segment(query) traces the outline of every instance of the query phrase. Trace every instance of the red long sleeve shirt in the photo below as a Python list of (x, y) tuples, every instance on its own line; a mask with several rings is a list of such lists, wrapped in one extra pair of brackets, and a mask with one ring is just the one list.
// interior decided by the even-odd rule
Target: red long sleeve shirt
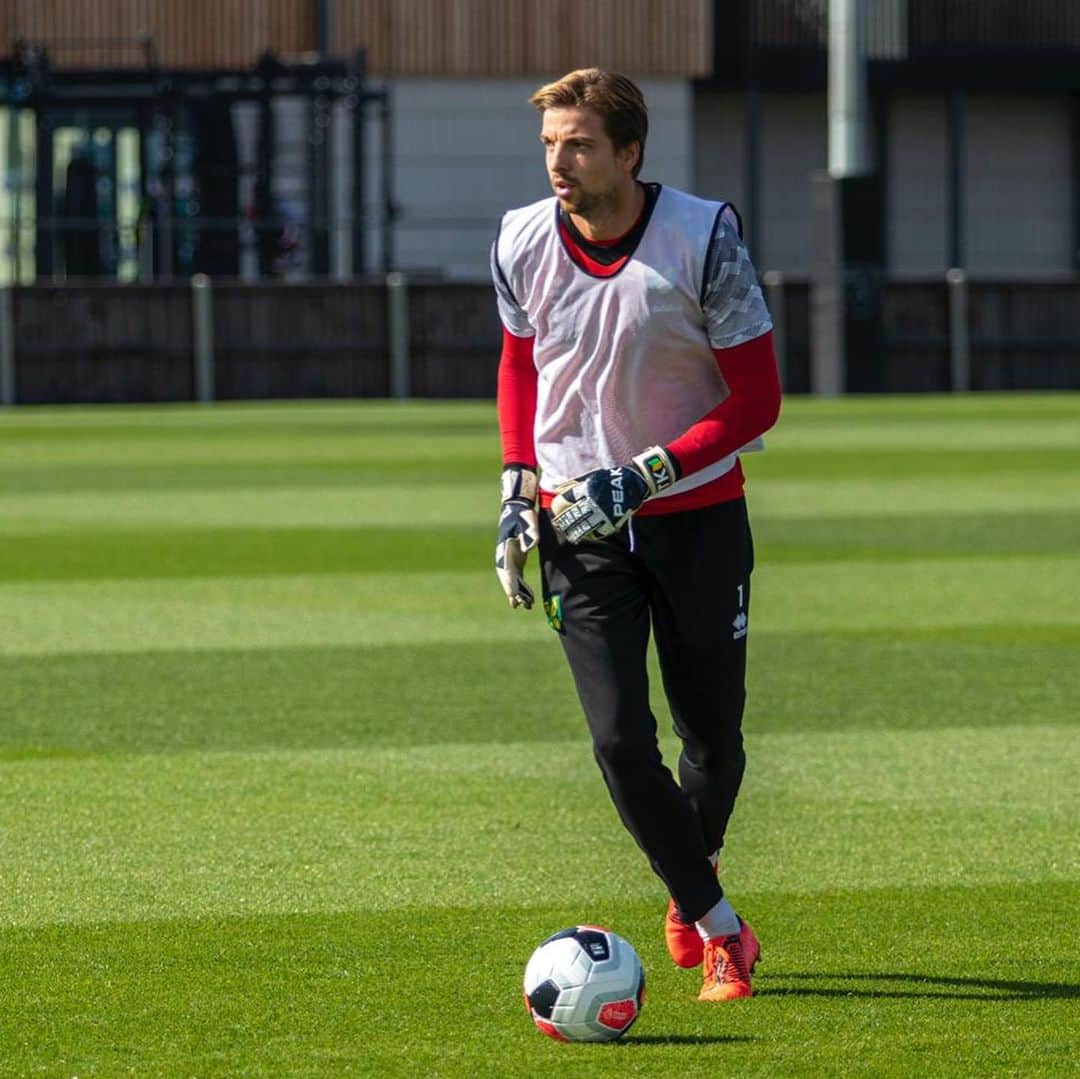
[[(711, 350), (730, 392), (726, 398), (665, 447), (676, 462), (681, 476), (688, 476), (744, 446), (773, 426), (780, 412), (781, 390), (771, 332), (731, 348)], [(504, 330), (498, 377), (498, 410), (504, 462), (536, 466), (533, 426), (537, 399), (537, 373), (533, 360), (533, 338), (519, 338)], [(700, 508), (742, 496), (745, 481), (739, 462), (718, 479), (686, 492), (645, 503), (638, 512), (642, 516)], [(553, 492), (541, 490), (541, 505), (548, 506)]]

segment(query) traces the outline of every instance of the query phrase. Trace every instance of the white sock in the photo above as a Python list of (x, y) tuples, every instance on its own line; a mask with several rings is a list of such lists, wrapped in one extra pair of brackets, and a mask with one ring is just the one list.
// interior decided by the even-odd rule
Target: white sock
[(727, 936), (740, 933), (740, 924), (737, 914), (726, 898), (723, 898), (695, 923), (698, 931), (703, 940), (707, 940), (711, 938)]

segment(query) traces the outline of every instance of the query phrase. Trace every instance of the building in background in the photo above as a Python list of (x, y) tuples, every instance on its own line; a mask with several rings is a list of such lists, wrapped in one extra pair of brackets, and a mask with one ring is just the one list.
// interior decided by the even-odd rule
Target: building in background
[[(786, 389), (811, 392), (1080, 387), (1077, 293), (1080, 288), (1080, 4), (1067, 0), (860, 0), (861, 46), (867, 73), (869, 171), (844, 191), (843, 230), (834, 230), (820, 177), (827, 164), (827, 0), (42, 0), (0, 0), (0, 401), (186, 400), (197, 394), (191, 360), (197, 340), (217, 365), (199, 384), (221, 397), (383, 395), (406, 383), (388, 372), (387, 356), (412, 356), (411, 393), (436, 396), (492, 394), (498, 329), (490, 299), (487, 252), (501, 212), (547, 195), (531, 90), (575, 67), (597, 65), (623, 71), (643, 84), (652, 115), (644, 176), (737, 204), (773, 312)], [(842, 308), (857, 337), (836, 345), (823, 312)], [(212, 279), (213, 303), (201, 278), (198, 333), (190, 280), (199, 273)], [(396, 286), (390, 303), (389, 270), (406, 271), (408, 297)]]
[[(57, 0), (49, 5), (0, 0), (0, 37), (12, 50), (0, 88), (0, 273), (23, 280), (90, 270), (128, 280), (197, 269), (196, 244), (219, 253), (212, 261), (250, 280), (267, 274), (348, 276), (392, 267), (464, 278), (483, 277), (491, 231), (502, 207), (546, 195), (528, 94), (540, 81), (591, 63), (624, 70), (643, 83), (652, 109), (647, 175), (740, 205), (758, 265), (794, 276), (808, 275), (814, 257), (810, 175), (826, 162), (826, 0), (583, 0), (241, 0)], [(881, 180), (881, 223), (886, 273), (899, 277), (938, 275), (954, 264), (976, 273), (1031, 278), (1073, 273), (1080, 257), (1080, 7), (1069, 0), (985, 3), (974, 0), (865, 0), (863, 31), (872, 101), (871, 149)], [(269, 120), (245, 80), (268, 53), (295, 73), (299, 65), (325, 63), (320, 110), (314, 80), (276, 86)], [(138, 100), (126, 111), (116, 103), (140, 72), (175, 97), (180, 77), (204, 79), (176, 120)], [(366, 87), (389, 92), (358, 105), (342, 82), (362, 49)], [(140, 240), (169, 205), (171, 251), (149, 256)], [(65, 217), (98, 224), (95, 235), (59, 242)], [(42, 267), (38, 226), (56, 232)], [(62, 110), (48, 95), (66, 89)]]
[[(966, 267), (972, 274), (1033, 278), (1075, 273), (1080, 265), (1080, 6), (1065, 0), (1040, 0), (987, 3), (977, 0), (864, 0), (862, 30), (871, 105), (869, 141), (874, 168), (880, 174), (886, 273), (898, 278), (940, 275), (950, 266)], [(716, 21), (712, 74), (696, 84), (694, 99), (694, 181), (705, 194), (727, 193), (743, 203), (754, 233), (757, 261), (763, 266), (805, 276), (812, 264), (810, 172), (826, 168), (826, 0), (746, 0), (724, 6), (726, 18)]]
[[(546, 194), (529, 94), (539, 82), (575, 66), (600, 63), (634, 72), (651, 96), (655, 134), (649, 149), (656, 178), (688, 187), (691, 180), (692, 79), (709, 73), (711, 11), (705, 0), (635, 0), (574, 7), (544, 0), (231, 0), (225, 5), (186, 0), (61, 0), (45, 5), (0, 0), (0, 39), (12, 44), (0, 78), (0, 275), (8, 280), (63, 279), (72, 270), (130, 281), (185, 276), (203, 267), (253, 280), (275, 273), (295, 279), (327, 275), (339, 279), (396, 268), (460, 278), (486, 277), (489, 242), (502, 207)], [(63, 254), (73, 244), (95, 257), (72, 264)], [(77, 183), (69, 186), (67, 169), (74, 160)]]

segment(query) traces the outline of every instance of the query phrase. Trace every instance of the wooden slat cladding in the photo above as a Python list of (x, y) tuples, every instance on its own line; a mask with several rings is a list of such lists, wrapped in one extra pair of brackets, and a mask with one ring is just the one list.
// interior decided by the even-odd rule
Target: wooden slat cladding
[(0, 31), (5, 35), (0, 51), (9, 52), (11, 43), (19, 38), (44, 41), (53, 67), (139, 67), (145, 60), (136, 43), (141, 35), (150, 35), (159, 64), (167, 68), (234, 68), (251, 66), (266, 48), (281, 54), (298, 54), (315, 48), (315, 0), (0, 0)]
[(615, 68), (637, 76), (693, 77), (710, 74), (712, 61), (712, 4), (707, 0), (336, 0), (334, 18), (335, 51), (346, 56), (358, 47), (366, 47), (370, 72), (387, 76), (511, 77), (559, 74), (578, 67), (595, 65)]
[[(544, 76), (590, 65), (608, 66), (638, 76), (693, 77), (710, 73), (712, 56), (712, 0), (331, 0), (334, 55), (347, 58), (358, 48), (366, 49), (369, 71), (379, 76), (484, 77)], [(295, 54), (315, 49), (319, 0), (0, 0), (0, 31), (4, 36), (3, 53), (17, 37), (45, 41), (54, 67), (140, 66), (144, 59), (136, 43), (140, 35), (150, 34), (159, 63), (165, 67), (225, 68), (248, 67), (268, 48), (280, 54)]]
[(136, 41), (148, 28), (149, 0), (4, 0), (6, 39), (3, 52), (10, 51), (10, 43), (19, 38), (44, 41), (49, 49), (51, 63), (58, 67), (121, 66), (139, 66), (143, 63)]
[(250, 66), (266, 48), (282, 54), (293, 54), (314, 49), (314, 18), (310, 17), (309, 4), (299, 0), (157, 0), (153, 6), (158, 9), (160, 31), (155, 33), (163, 65), (169, 67), (206, 67), (213, 68)]

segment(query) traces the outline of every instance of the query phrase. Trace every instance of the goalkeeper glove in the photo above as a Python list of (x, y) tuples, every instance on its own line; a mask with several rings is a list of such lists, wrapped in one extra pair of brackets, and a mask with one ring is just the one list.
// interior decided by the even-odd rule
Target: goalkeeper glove
[(498, 578), (512, 609), (521, 606), (529, 610), (533, 605), (534, 594), (523, 578), (527, 554), (538, 543), (539, 531), (536, 507), (537, 485), (536, 471), (527, 466), (509, 465), (502, 472), (502, 508), (499, 519), (498, 536), (495, 554), (495, 565)]
[(552, 503), (553, 526), (572, 543), (603, 538), (612, 535), (625, 524), (646, 499), (675, 483), (678, 477), (674, 460), (661, 446), (655, 446), (632, 458), (630, 465), (609, 469), (600, 469), (560, 486)]

